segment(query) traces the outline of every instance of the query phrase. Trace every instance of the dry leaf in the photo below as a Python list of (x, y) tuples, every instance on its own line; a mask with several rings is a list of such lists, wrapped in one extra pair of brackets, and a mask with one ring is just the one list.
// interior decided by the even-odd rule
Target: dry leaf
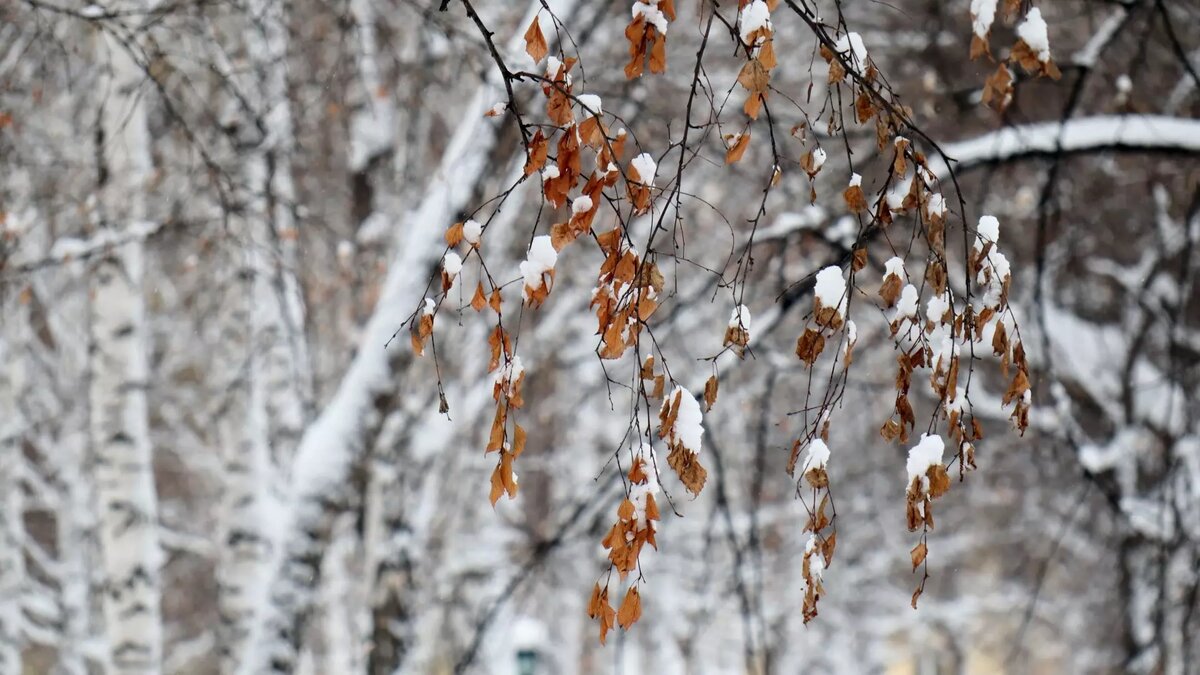
[(526, 46), (526, 52), (532, 58), (535, 63), (540, 63), (547, 54), (548, 50), (547, 42), (541, 30), (539, 20), (536, 15), (524, 35)]
[(619, 610), (617, 614), (617, 622), (623, 629), (627, 630), (641, 617), (641, 602), (637, 587), (633, 586), (628, 590)]
[(711, 411), (717, 399), (718, 389), (718, 381), (715, 375), (712, 375), (706, 382), (704, 390), (704, 399), (706, 406), (706, 412)]
[(749, 130), (734, 136), (732, 144), (728, 147), (725, 158), (726, 165), (740, 161), (746, 150), (751, 136)]
[(911, 560), (914, 572), (924, 561), (927, 554), (927, 544), (923, 541), (910, 551)]

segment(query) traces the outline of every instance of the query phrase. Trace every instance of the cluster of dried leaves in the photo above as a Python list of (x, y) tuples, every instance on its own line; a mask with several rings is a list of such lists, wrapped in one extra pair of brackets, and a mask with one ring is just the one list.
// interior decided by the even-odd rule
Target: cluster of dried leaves
[[(1007, 59), (999, 61), (995, 70), (986, 80), (982, 96), (982, 103), (1002, 113), (1011, 102), (1013, 93), (1013, 74), (1006, 64), (1020, 65), (1028, 74), (1059, 80), (1062, 74), (1052, 59), (1041, 59), (1036, 51), (1022, 39), (1018, 37), (1010, 51)], [(990, 31), (987, 36), (973, 35), (970, 47), (970, 59), (975, 60), (982, 57), (995, 62), (989, 43)], [(1003, 0), (1001, 8), (1001, 19), (1012, 22), (1019, 16), (1022, 4), (1021, 0)]]
[[(841, 194), (847, 211), (857, 219), (860, 231), (846, 266), (825, 268), (845, 288), (841, 299), (817, 294), (795, 348), (811, 379), (828, 362), (827, 385), (818, 402), (804, 401), (805, 432), (795, 441), (786, 469), (793, 477), (802, 449), (819, 439), (827, 459), (831, 415), (842, 399), (858, 336), (849, 308), (857, 295), (886, 315), (897, 356), (894, 407), (880, 434), (886, 441), (906, 443), (918, 424), (911, 394), (915, 374), (928, 370), (929, 395), (936, 403), (929, 422), (929, 431), (943, 423), (961, 473), (975, 466), (975, 445), (983, 436), (966, 395), (980, 344), (989, 345), (1010, 385), (1003, 401), (1021, 432), (1027, 426), (1030, 401), (1027, 363), (1007, 298), (1010, 275), (993, 239), (980, 238), (962, 263), (964, 280), (954, 290), (946, 248), (947, 204), (926, 158), (905, 132), (935, 148), (876, 68), (857, 33), (846, 33), (836, 40), (822, 20), (790, 4), (812, 28), (827, 67), (831, 101), (849, 101), (828, 110), (828, 134), (856, 125), (874, 125), (878, 151), (891, 154), (879, 192), (868, 195), (857, 173)], [(655, 185), (657, 167), (648, 153), (626, 158), (627, 131), (610, 131), (595, 96), (575, 93), (571, 72), (578, 61), (560, 51), (553, 56), (536, 17), (524, 34), (527, 54), (546, 70), (505, 77), (538, 81), (545, 103), (543, 124), (525, 124), (511, 95), (508, 107), (520, 124), (526, 157), (522, 181), (538, 176), (544, 203), (556, 213), (570, 211), (549, 227), (550, 259), (577, 242), (591, 241), (602, 254), (590, 307), (597, 319), (597, 356), (608, 361), (636, 353), (659, 306), (665, 283), (651, 241), (640, 254), (620, 224), (604, 232), (592, 231), (601, 204), (634, 216), (651, 212), (666, 193)], [(667, 463), (690, 493), (699, 495), (708, 479), (694, 440), (691, 448), (678, 428), (681, 414), (695, 420), (700, 404), (658, 364), (651, 353), (633, 364), (632, 382), (638, 400), (630, 429), (638, 431), (616, 520), (602, 542), (610, 559), (605, 581), (594, 586), (587, 614), (599, 623), (601, 643), (616, 625), (627, 630), (642, 615), (640, 556), (647, 544), (657, 549), (659, 471), (651, 444), (656, 430), (644, 429), (637, 415), (658, 405), (657, 438), (668, 448)], [(466, 246), (464, 260), (477, 259), (481, 274), (469, 306), (495, 319), (488, 341), (496, 407), (485, 453), (499, 453), (491, 484), (490, 502), (518, 493), (514, 462), (524, 449), (527, 436), (512, 412), (521, 407), (524, 372), (502, 315), (502, 285), (490, 273), (481, 253), (482, 225), (469, 221), (452, 226), (445, 237), (450, 250)], [(739, 163), (749, 148), (752, 125), (767, 108), (776, 56), (774, 27), (761, 13), (775, 10), (779, 0), (738, 0), (739, 21), (728, 24), (735, 48), (746, 57), (736, 81), (746, 92), (742, 132), (724, 135), (726, 164)], [(805, 529), (811, 535), (799, 565), (805, 584), (804, 621), (814, 618), (837, 541), (831, 476), (823, 461), (803, 468), (795, 487), (809, 514)], [(666, 25), (676, 18), (672, 0), (636, 1), (626, 32), (630, 58), (624, 72), (629, 79), (666, 71)], [(927, 534), (934, 526), (932, 502), (950, 489), (948, 466), (938, 461), (906, 486), (906, 523), (922, 537), (911, 553), (914, 569), (927, 566)], [(908, 282), (908, 251), (898, 251), (886, 231), (901, 218), (910, 218), (924, 252), (919, 287)], [(867, 242), (880, 234), (896, 254), (883, 275), (875, 300), (855, 282), (868, 269)], [(523, 305), (532, 309), (545, 303), (553, 289), (555, 266), (542, 264), (523, 287)], [(414, 350), (421, 354), (433, 333), (433, 317), (440, 304), (429, 300), (411, 321)], [(749, 325), (740, 320), (741, 305), (724, 334), (724, 348), (744, 358), (750, 343)], [(1019, 42), (1009, 59), (1040, 75), (1057, 76), (1057, 69)], [(797, 161), (809, 180), (811, 200), (817, 199), (813, 181), (825, 164), (826, 153), (814, 142)], [(704, 389), (705, 413), (717, 403), (716, 366)], [(614, 569), (622, 583), (636, 572), (617, 609), (609, 599), (621, 590), (610, 585)], [(999, 101), (1010, 94), (1010, 82), (990, 82), (986, 100)], [(772, 134), (773, 169), (766, 191), (780, 183), (782, 170)], [(807, 121), (792, 128), (792, 136), (808, 147)], [(454, 283), (456, 274), (442, 271), (442, 300)], [(989, 55), (986, 41), (976, 41), (971, 56)], [(748, 14), (757, 14), (749, 29), (742, 24)], [(1018, 3), (1007, 0), (1006, 11), (1013, 14)], [(912, 598), (915, 607), (925, 579)]]

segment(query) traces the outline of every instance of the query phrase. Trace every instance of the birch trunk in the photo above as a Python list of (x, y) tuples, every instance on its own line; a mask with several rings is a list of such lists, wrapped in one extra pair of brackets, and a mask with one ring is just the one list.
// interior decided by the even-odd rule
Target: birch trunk
[[(335, 512), (345, 508), (352, 472), (362, 470), (363, 460), (391, 403), (394, 376), (404, 350), (400, 347), (385, 353), (382, 347), (403, 323), (409, 307), (415, 303), (432, 268), (429, 252), (436, 249), (445, 227), (472, 197), (475, 183), (487, 171), (496, 141), (495, 126), (480, 122), (503, 88), (495, 73), (464, 108), (461, 123), (419, 205), (398, 229), (399, 239), (379, 303), (365, 328), (361, 346), (331, 401), (305, 431), (296, 456), (291, 492), (282, 513), (285, 519), (274, 531), (273, 559), (269, 572), (270, 596), (256, 619), (249, 654), (243, 673), (290, 672), (295, 668), (300, 644), (320, 579), (320, 567)], [(520, 25), (527, 25), (542, 3), (533, 2)], [(516, 53), (522, 45), (519, 34), (508, 47), (507, 53)]]
[[(104, 611), (106, 631), (115, 672), (144, 674), (160, 672), (162, 636), (160, 576), (161, 554), (158, 536), (158, 514), (147, 406), (148, 375), (145, 304), (143, 294), (143, 243), (135, 239), (114, 248), (98, 261), (91, 277), (91, 336), (90, 437), (96, 459), (95, 477), (100, 516), (99, 527), (105, 577)], [(102, 80), (103, 166), (101, 192), (103, 227), (118, 228), (138, 225), (147, 217), (145, 189), (152, 168), (143, 71), (130, 52), (137, 47), (105, 32), (101, 60), (107, 62), (107, 71)]]
[[(10, 333), (0, 335), (0, 368), (0, 411), (4, 411), (0, 417), (0, 673), (22, 673), (22, 659), (21, 600), (25, 576), (23, 550), (22, 502), (21, 489), (17, 482), (18, 471), (22, 458), (22, 437), (25, 425), (19, 406), (20, 392), (24, 385), (24, 368), (22, 355), (18, 354), (21, 340)], [(4, 312), (14, 317), (14, 331), (24, 331), (24, 317), (10, 307)], [(5, 299), (5, 306), (16, 300)]]
[(223, 672), (233, 672), (243, 663), (251, 619), (265, 598), (264, 566), (269, 554), (270, 538), (289, 466), (311, 406), (311, 373), (304, 331), (304, 302), (295, 271), (298, 232), (293, 212), (295, 198), (291, 173), (292, 119), (286, 74), (287, 32), (284, 3), (257, 0), (248, 7), (250, 26), (243, 34), (250, 71), (243, 91), (255, 92), (248, 102), (255, 117), (250, 124), (258, 133), (242, 167), (247, 200), (246, 216), (237, 223), (244, 253), (241, 292), (243, 305), (233, 314), (234, 321), (247, 321), (248, 346), (244, 412), (239, 413), (240, 428), (231, 435), (238, 440), (226, 439), (226, 483), (223, 504), (225, 550), (220, 565), (220, 599)]

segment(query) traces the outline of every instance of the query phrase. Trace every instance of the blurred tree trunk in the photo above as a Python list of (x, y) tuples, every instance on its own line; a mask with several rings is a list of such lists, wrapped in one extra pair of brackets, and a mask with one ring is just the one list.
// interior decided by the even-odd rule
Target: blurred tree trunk
[[(116, 672), (145, 674), (160, 672), (162, 641), (160, 566), (162, 561), (158, 533), (158, 511), (149, 428), (147, 394), (149, 352), (143, 283), (144, 255), (142, 240), (135, 238), (106, 252), (97, 262), (91, 278), (91, 340), (90, 435), (96, 457), (95, 477), (101, 517), (100, 532), (105, 571), (104, 611), (106, 630)], [(101, 178), (101, 227), (119, 231), (141, 227), (147, 217), (146, 188), (153, 171), (148, 123), (144, 71), (133, 55), (139, 43), (129, 34), (117, 36), (116, 29), (105, 32), (99, 59), (107, 65), (101, 82), (103, 144)], [(137, 12), (146, 6), (132, 1), (123, 8)]]

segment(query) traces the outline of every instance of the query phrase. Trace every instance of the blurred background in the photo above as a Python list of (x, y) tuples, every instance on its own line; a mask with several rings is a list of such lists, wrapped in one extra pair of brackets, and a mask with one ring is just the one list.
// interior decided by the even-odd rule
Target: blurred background
[[(1034, 78), (1015, 68), (1012, 101), (1002, 114), (980, 103), (995, 62), (967, 57), (980, 0), (780, 3), (772, 11), (776, 53), (770, 119), (759, 119), (743, 160), (727, 167), (721, 134), (743, 131), (734, 3), (676, 0), (664, 74), (625, 78), (631, 2), (436, 0), (5, 0), (0, 18), (0, 673), (664, 673), (1114, 673), (1200, 674), (1200, 4), (1192, 0), (1059, 0), (1038, 2), (1062, 79)], [(587, 597), (609, 565), (602, 545), (623, 493), (615, 457), (628, 446), (633, 358), (599, 360), (590, 299), (602, 254), (584, 241), (560, 253), (552, 293), (541, 309), (520, 311), (515, 289), (505, 294), (507, 316), (518, 316), (527, 432), (517, 499), (488, 504), (493, 376), (487, 372), (489, 324), (468, 307), (479, 266), (472, 258), (437, 310), (432, 354), (415, 359), (406, 326), (426, 296), (437, 297), (446, 228), (471, 216), (485, 221), (489, 273), (511, 282), (533, 235), (549, 233), (537, 181), (518, 182), (526, 158), (514, 116), (483, 114), (509, 98), (491, 50), (514, 71), (543, 71), (525, 53), (522, 35), (539, 7), (552, 54), (576, 55), (575, 92), (602, 96), (606, 124), (658, 159), (662, 184), (678, 172), (687, 98), (699, 88), (686, 169), (675, 217), (663, 299), (652, 321), (656, 355), (695, 393), (715, 367), (731, 308), (744, 302), (758, 321), (745, 359), (722, 359), (718, 404), (705, 415), (706, 489), (695, 499), (666, 474), (657, 548), (641, 555), (643, 619), (600, 644)], [(874, 125), (832, 127), (830, 110), (845, 108), (804, 16), (821, 15), (833, 36), (852, 29), (913, 120), (958, 163), (946, 238), (954, 247), (983, 214), (995, 215), (1013, 272), (1009, 297), (1029, 356), (1033, 411), (1022, 438), (1000, 402), (1007, 384), (991, 364), (976, 371), (971, 400), (984, 429), (974, 470), (939, 500), (919, 610), (904, 511), (906, 446), (880, 438), (893, 405), (896, 351), (874, 298), (892, 242), (871, 240), (857, 304), (858, 347), (829, 434), (838, 544), (815, 620), (804, 624), (802, 560), (808, 514), (785, 467), (815, 382), (793, 351), (812, 300), (793, 284), (844, 258), (860, 227), (841, 197), (853, 169), (869, 195), (881, 191), (892, 158), (877, 150)], [(1007, 1), (991, 29), (991, 53), (1005, 58), (1029, 3)], [(541, 88), (527, 78), (514, 89), (529, 122), (542, 122)], [(826, 165), (811, 183), (798, 163), (816, 145), (829, 151)], [(912, 400), (920, 418), (936, 409), (919, 372)], [(919, 237), (911, 216), (890, 224), (887, 240)], [(764, 202), (775, 147), (786, 163)], [(613, 213), (600, 209), (596, 232), (617, 224)]]

